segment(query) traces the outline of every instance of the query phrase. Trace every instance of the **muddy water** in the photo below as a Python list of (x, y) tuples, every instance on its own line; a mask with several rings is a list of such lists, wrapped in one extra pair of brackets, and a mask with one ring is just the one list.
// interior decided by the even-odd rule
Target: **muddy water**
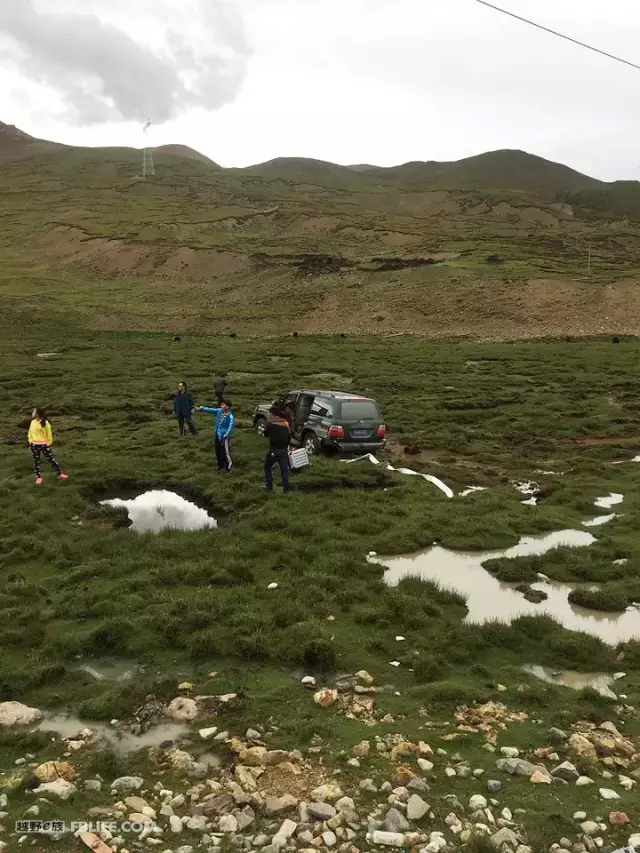
[(542, 555), (559, 546), (586, 547), (597, 540), (586, 530), (566, 530), (535, 537), (522, 538), (516, 546), (502, 551), (482, 552), (457, 552), (435, 546), (417, 554), (408, 556), (369, 559), (386, 567), (384, 578), (387, 584), (394, 587), (404, 576), (416, 576), (435, 581), (466, 596), (468, 611), (466, 621), (479, 624), (494, 620), (509, 623), (521, 615), (537, 615), (546, 613), (570, 630), (582, 631), (601, 638), (604, 642), (614, 645), (640, 635), (640, 611), (634, 609), (618, 614), (595, 611), (573, 605), (568, 601), (568, 593), (577, 586), (544, 581), (532, 585), (533, 589), (545, 591), (549, 598), (540, 604), (530, 603), (514, 589), (515, 585), (500, 582), (481, 567), (483, 563), (492, 559)]
[(101, 501), (102, 504), (116, 508), (125, 508), (131, 521), (131, 529), (137, 532), (159, 532), (172, 529), (188, 531), (217, 528), (217, 521), (203, 509), (173, 492), (162, 490), (151, 490), (133, 499), (125, 500), (117, 498)]
[(615, 680), (610, 674), (600, 673), (584, 673), (573, 671), (563, 671), (555, 672), (548, 668), (538, 665), (526, 665), (521, 668), (526, 672), (546, 682), (579, 690), (589, 687), (608, 698), (617, 699), (616, 694), (610, 689)]
[(189, 730), (185, 725), (168, 723), (156, 726), (145, 733), (137, 736), (100, 723), (85, 722), (73, 716), (61, 714), (46, 717), (38, 726), (38, 730), (56, 732), (60, 738), (73, 737), (86, 728), (90, 728), (98, 738), (107, 742), (118, 754), (129, 754), (141, 749), (157, 745), (168, 740), (175, 742), (186, 736)]

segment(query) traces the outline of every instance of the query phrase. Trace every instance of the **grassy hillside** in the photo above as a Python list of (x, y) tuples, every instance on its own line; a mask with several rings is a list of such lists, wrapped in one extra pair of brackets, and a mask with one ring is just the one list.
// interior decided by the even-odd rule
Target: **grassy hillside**
[(34, 141), (16, 130), (0, 133), (0, 218), (0, 277), (3, 301), (20, 294), (84, 316), (85, 322), (105, 328), (136, 327), (182, 330), (215, 327), (228, 331), (421, 333), (439, 337), (460, 334), (488, 337), (639, 332), (640, 295), (635, 284), (640, 266), (640, 231), (634, 222), (640, 196), (637, 184), (607, 185), (524, 152), (494, 152), (454, 163), (414, 163), (392, 169), (354, 168), (298, 158), (282, 158), (246, 169), (223, 169), (184, 146), (164, 146), (156, 150), (156, 176), (142, 180), (140, 151), (123, 148), (82, 149)]

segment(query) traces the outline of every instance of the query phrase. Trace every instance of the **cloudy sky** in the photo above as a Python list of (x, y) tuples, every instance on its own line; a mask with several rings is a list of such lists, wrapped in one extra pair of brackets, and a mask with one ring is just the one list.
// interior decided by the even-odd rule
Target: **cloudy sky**
[[(72, 144), (141, 146), (143, 123), (151, 118), (150, 144), (181, 143), (197, 148), (224, 166), (244, 166), (280, 156), (308, 156), (340, 163), (396, 164), (412, 160), (450, 160), (498, 148), (523, 148), (604, 179), (640, 179), (640, 72), (572, 45), (492, 11), (473, 0), (54, 0), (0, 0), (0, 120), (38, 136)], [(634, 0), (492, 0), (498, 5), (640, 64), (640, 2)]]

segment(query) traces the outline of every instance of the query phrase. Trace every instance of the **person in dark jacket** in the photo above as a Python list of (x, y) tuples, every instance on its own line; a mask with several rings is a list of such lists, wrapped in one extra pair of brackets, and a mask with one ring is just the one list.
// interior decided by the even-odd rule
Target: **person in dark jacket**
[(179, 434), (181, 437), (185, 435), (185, 422), (188, 426), (189, 430), (192, 435), (197, 435), (198, 432), (192, 420), (192, 415), (194, 404), (192, 394), (188, 391), (186, 382), (180, 382), (178, 386), (178, 390), (173, 402), (174, 408), (174, 413), (178, 420), (179, 430)]
[(215, 381), (215, 391), (217, 399), (218, 406), (221, 406), (224, 400), (225, 396), (225, 392), (228, 384), (226, 378), (227, 375), (224, 371)]
[(289, 460), (288, 455), (290, 436), (289, 424), (284, 416), (284, 406), (276, 404), (271, 408), (264, 435), (269, 441), (269, 449), (266, 454), (264, 462), (265, 486), (266, 491), (273, 491), (272, 467), (277, 463), (280, 467), (283, 491), (286, 493), (290, 491), (289, 478)]

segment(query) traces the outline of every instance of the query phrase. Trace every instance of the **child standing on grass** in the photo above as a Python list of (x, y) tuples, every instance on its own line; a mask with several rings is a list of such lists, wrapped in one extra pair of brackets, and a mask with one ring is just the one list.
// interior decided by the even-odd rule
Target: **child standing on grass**
[(235, 424), (235, 418), (231, 410), (232, 406), (230, 401), (223, 400), (220, 407), (199, 407), (200, 412), (215, 415), (215, 420), (213, 429), (215, 441), (215, 449), (218, 467), (218, 472), (225, 473), (231, 473), (233, 465), (230, 440)]
[(43, 409), (35, 408), (32, 414), (32, 419), (28, 433), (28, 440), (33, 459), (33, 465), (36, 476), (35, 484), (40, 485), (43, 481), (40, 465), (41, 455), (45, 456), (59, 479), (64, 480), (68, 479), (68, 475), (63, 473), (51, 450), (52, 440), (52, 428)]

